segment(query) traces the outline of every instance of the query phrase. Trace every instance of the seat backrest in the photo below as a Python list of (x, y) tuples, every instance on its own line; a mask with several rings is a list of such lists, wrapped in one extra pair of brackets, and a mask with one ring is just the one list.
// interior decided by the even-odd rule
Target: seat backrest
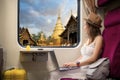
[(116, 78), (120, 78), (120, 8), (115, 9), (113, 10), (108, 12), (104, 19), (104, 24), (105, 28), (103, 32), (103, 36), (104, 44), (103, 53), (102, 57), (108, 57), (110, 60), (110, 76)]

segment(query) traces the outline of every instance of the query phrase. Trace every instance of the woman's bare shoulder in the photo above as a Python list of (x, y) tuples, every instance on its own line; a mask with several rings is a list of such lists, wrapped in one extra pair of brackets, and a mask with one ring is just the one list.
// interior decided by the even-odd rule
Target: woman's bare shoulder
[(102, 35), (97, 35), (99, 36), (96, 36), (95, 40), (95, 44), (97, 43), (101, 43), (99, 44), (103, 43), (103, 39)]
[(96, 36), (95, 40), (103, 40), (103, 39), (102, 35), (97, 35), (99, 36)]

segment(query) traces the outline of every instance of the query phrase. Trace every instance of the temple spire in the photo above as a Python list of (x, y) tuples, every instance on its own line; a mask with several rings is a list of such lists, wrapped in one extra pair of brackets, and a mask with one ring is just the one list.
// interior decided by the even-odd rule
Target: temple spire
[(58, 17), (60, 17), (60, 9), (58, 12)]
[(61, 43), (61, 37), (59, 36), (64, 30), (64, 28), (62, 24), (60, 13), (60, 12), (59, 10), (58, 15), (55, 27), (53, 32), (52, 37), (54, 39), (54, 43), (52, 44), (56, 45), (60, 45)]
[(71, 16), (73, 14), (71, 9)]
[[(59, 27), (63, 28), (61, 18), (60, 10), (59, 9), (58, 15), (57, 22), (56, 22), (56, 27), (59, 28), (61, 28)], [(59, 26), (57, 26), (57, 25), (61, 25)]]

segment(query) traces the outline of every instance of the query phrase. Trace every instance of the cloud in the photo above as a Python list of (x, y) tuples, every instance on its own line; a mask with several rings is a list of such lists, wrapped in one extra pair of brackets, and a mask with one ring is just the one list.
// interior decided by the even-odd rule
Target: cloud
[(31, 9), (29, 13), (33, 16), (36, 17), (38, 17), (40, 16), (40, 13), (32, 9), (32, 11)]

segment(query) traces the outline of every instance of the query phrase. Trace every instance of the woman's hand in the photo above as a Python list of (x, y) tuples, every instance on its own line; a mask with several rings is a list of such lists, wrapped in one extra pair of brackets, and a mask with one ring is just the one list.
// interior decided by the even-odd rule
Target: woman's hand
[(77, 66), (75, 62), (67, 62), (69, 63), (65, 63), (64, 62), (63, 67), (70, 67)]

